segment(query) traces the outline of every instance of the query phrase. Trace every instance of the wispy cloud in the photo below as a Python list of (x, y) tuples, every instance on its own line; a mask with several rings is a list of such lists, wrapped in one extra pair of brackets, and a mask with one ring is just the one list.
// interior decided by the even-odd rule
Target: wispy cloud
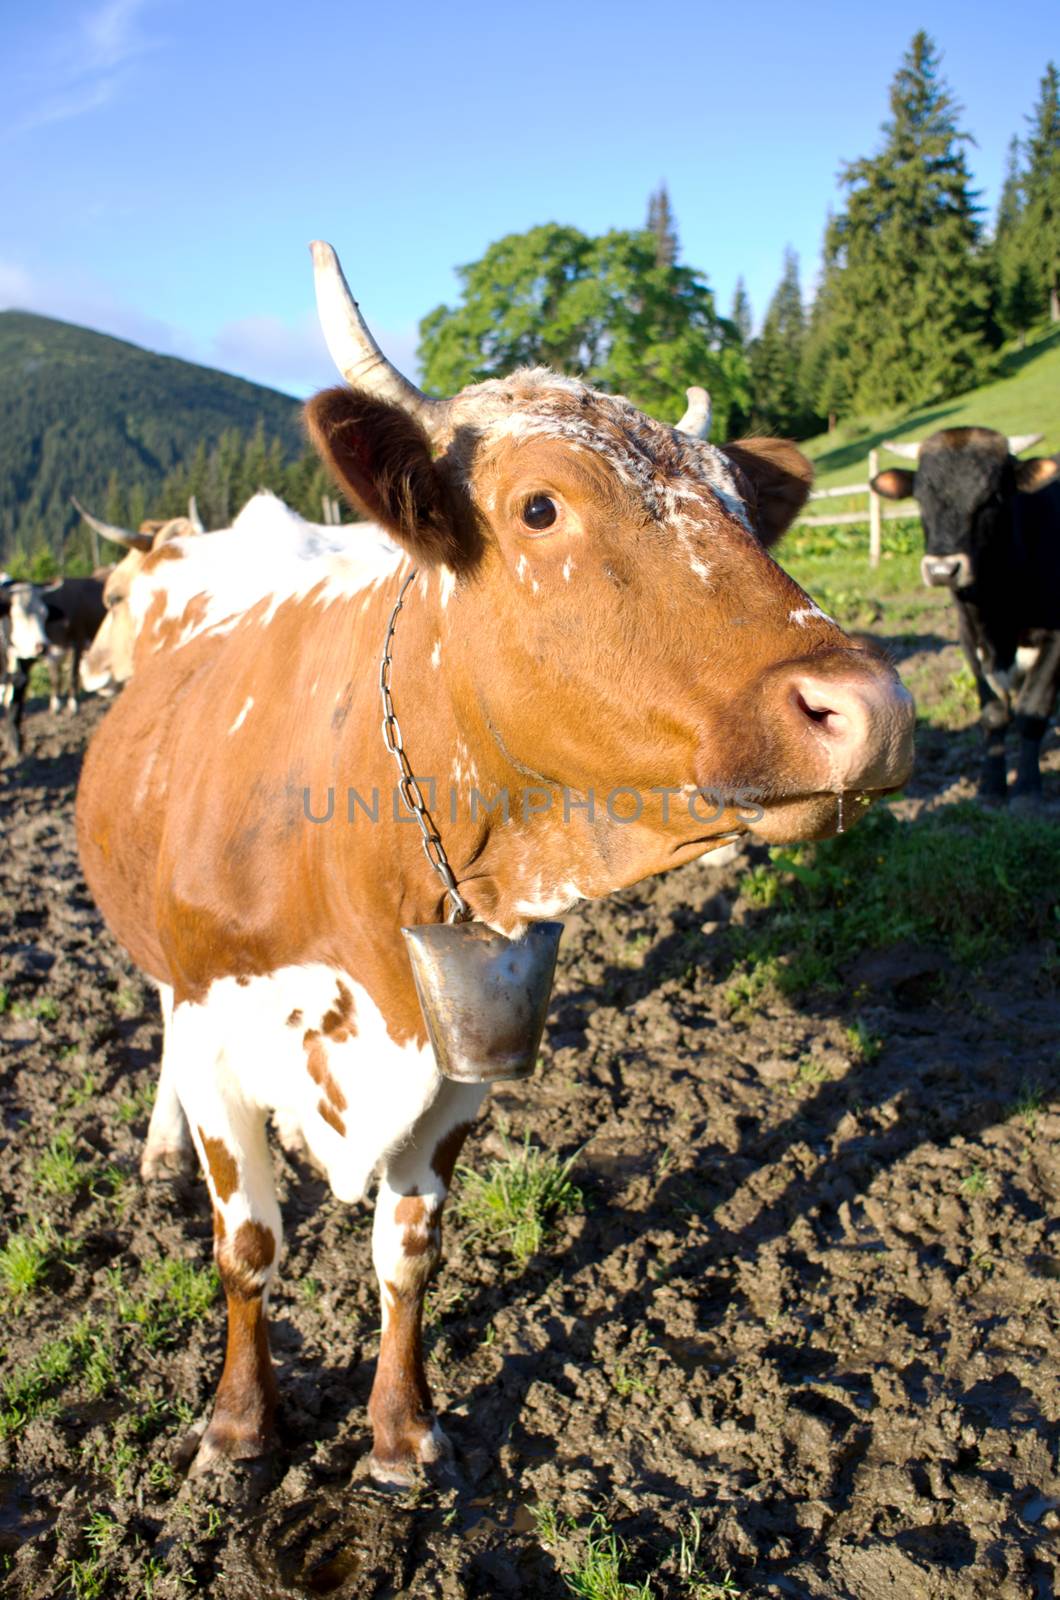
[(82, 116), (111, 102), (121, 87), (133, 62), (159, 45), (144, 32), (143, 17), (153, 0), (107, 0), (84, 13), (68, 38), (35, 61), (34, 70), (26, 75), (32, 100), (10, 131), (23, 132)]
[[(0, 308), (32, 311), (120, 337), (159, 353), (174, 355), (303, 397), (339, 379), (312, 310), (289, 322), (271, 315), (252, 315), (222, 324), (214, 334), (198, 335), (145, 313), (121, 299), (107, 283), (82, 267), (61, 276), (33, 271), (18, 259), (0, 257)], [(373, 332), (390, 358), (414, 382), (419, 378), (415, 354), (417, 335), (414, 325), (393, 329), (377, 326)]]

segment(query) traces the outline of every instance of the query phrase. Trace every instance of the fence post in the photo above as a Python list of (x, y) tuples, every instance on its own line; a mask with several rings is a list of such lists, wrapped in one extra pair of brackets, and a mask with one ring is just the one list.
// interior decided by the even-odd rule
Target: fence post
[(872, 481), (879, 469), (879, 451), (873, 448), (868, 454), (869, 500), (869, 566), (874, 569), (879, 566), (881, 555), (881, 499), (872, 488)]

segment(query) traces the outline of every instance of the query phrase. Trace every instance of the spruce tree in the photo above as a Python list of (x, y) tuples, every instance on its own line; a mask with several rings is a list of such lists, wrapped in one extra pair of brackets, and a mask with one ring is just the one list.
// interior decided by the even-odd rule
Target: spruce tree
[(750, 346), (753, 427), (766, 433), (798, 434), (809, 420), (802, 397), (802, 373), (806, 332), (806, 320), (799, 280), (798, 257), (790, 247), (785, 252), (782, 276), (771, 300), (759, 335)]
[(1023, 182), (1024, 203), (1018, 226), (1021, 253), (1040, 283), (1042, 295), (1052, 322), (1060, 322), (1060, 75), (1055, 64), (1050, 61), (1041, 80), (1039, 100), (1029, 120), (1031, 131), (1025, 147), (1027, 164)]
[(649, 198), (647, 222), (646, 227), (656, 238), (656, 254), (655, 263), (657, 267), (671, 267), (676, 264), (678, 252), (678, 239), (676, 231), (676, 224), (665, 180)]
[(753, 330), (752, 310), (744, 279), (741, 275), (736, 282), (730, 315), (730, 320), (734, 325), (745, 348), (750, 344)]
[(828, 410), (868, 412), (927, 401), (971, 386), (980, 376), (985, 362), (989, 291), (976, 205), (963, 148), (970, 138), (958, 126), (959, 109), (942, 77), (934, 42), (921, 30), (915, 36), (889, 91), (891, 116), (883, 125), (884, 142), (879, 154), (847, 165), (840, 179), (847, 192), (846, 208), (832, 221), (826, 240), (826, 274), (829, 284), (829, 348), (819, 392)]

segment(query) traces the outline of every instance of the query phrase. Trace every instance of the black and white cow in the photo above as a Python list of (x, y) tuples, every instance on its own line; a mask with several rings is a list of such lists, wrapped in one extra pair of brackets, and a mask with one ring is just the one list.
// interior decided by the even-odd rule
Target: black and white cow
[(941, 429), (918, 445), (888, 446), (917, 460), (916, 471), (888, 468), (871, 480), (876, 493), (895, 500), (915, 495), (923, 519), (926, 551), (921, 567), (924, 584), (950, 588), (956, 602), (960, 643), (977, 682), (985, 747), (979, 789), (984, 800), (1003, 800), (1006, 796), (1005, 736), (1013, 720), (1020, 742), (1013, 797), (1035, 798), (1041, 793), (1040, 744), (1060, 689), (1060, 458), (1015, 458), (1041, 435), (1014, 439), (983, 427)]
[(47, 631), (48, 612), (38, 590), (29, 583), (12, 581), (5, 576), (0, 583), (0, 697), (4, 713), (8, 741), (16, 757), (22, 753), (21, 727), (29, 670), (34, 660), (45, 654), (49, 646)]
[(6, 679), (4, 697), (9, 708), (10, 741), (19, 755), (22, 748), (21, 727), (32, 660), (43, 656), (47, 663), (51, 684), (50, 710), (58, 711), (62, 704), (64, 668), (68, 663), (67, 709), (76, 712), (81, 658), (91, 643), (105, 616), (101, 577), (64, 578), (43, 587), (27, 583), (13, 583), (6, 588), (8, 640), (5, 657)]

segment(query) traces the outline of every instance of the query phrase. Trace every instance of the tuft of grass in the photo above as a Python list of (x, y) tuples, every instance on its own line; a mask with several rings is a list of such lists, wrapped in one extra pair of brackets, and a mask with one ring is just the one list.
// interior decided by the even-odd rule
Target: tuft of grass
[(1018, 1098), (1012, 1105), (1009, 1113), (1010, 1117), (1018, 1117), (1023, 1121), (1031, 1135), (1035, 1134), (1045, 1094), (1043, 1086), (1025, 1079), (1021, 1086)]
[(824, 1063), (814, 1060), (810, 1055), (801, 1058), (797, 1064), (795, 1077), (788, 1085), (788, 1093), (792, 1095), (798, 1094), (802, 1089), (815, 1086), (827, 1080), (830, 1075)]
[(580, 1557), (563, 1575), (568, 1592), (582, 1600), (654, 1600), (655, 1591), (649, 1579), (637, 1584), (624, 1580), (621, 1569), (628, 1558), (628, 1550), (603, 1516), (598, 1514), (590, 1523)]
[(861, 1018), (856, 1018), (853, 1024), (843, 1031), (853, 1060), (859, 1064), (870, 1065), (879, 1057), (885, 1042), (881, 1036), (873, 1033), (864, 1023)]
[(972, 1171), (961, 1180), (960, 1185), (961, 1192), (971, 1198), (985, 1195), (989, 1190), (991, 1182), (989, 1175), (983, 1168), (977, 1165)]
[(35, 1183), (43, 1193), (59, 1197), (70, 1197), (93, 1177), (94, 1165), (81, 1160), (78, 1156), (74, 1139), (69, 1133), (62, 1132), (55, 1135), (51, 1141), (45, 1154), (39, 1159), (34, 1172)]
[(739, 1600), (739, 1592), (729, 1570), (719, 1581), (705, 1577), (699, 1565), (702, 1536), (702, 1521), (698, 1511), (692, 1510), (689, 1514), (689, 1526), (680, 1530), (678, 1545), (674, 1552), (679, 1575), (691, 1600)]
[(70, 1333), (45, 1344), (33, 1359), (4, 1378), (0, 1384), (0, 1440), (12, 1436), (28, 1423), (54, 1406), (56, 1392), (72, 1380), (91, 1357), (97, 1338), (86, 1319), (74, 1326)]
[(179, 1258), (149, 1262), (144, 1271), (144, 1288), (136, 1294), (125, 1283), (123, 1269), (118, 1265), (108, 1270), (107, 1279), (119, 1320), (124, 1326), (136, 1328), (147, 1349), (165, 1348), (176, 1342), (183, 1327), (208, 1315), (220, 1285), (214, 1265), (204, 1268)]
[(38, 1288), (43, 1281), (57, 1251), (57, 1242), (53, 1227), (49, 1222), (34, 1222), (20, 1232), (10, 1234), (0, 1253), (0, 1288), (9, 1299), (16, 1300)]
[(142, 1002), (139, 994), (132, 987), (124, 986), (116, 992), (114, 1003), (119, 1013), (124, 1016), (132, 1016), (140, 1010)]
[(521, 1266), (539, 1250), (554, 1219), (576, 1211), (583, 1205), (583, 1195), (569, 1175), (579, 1152), (562, 1162), (548, 1152), (531, 1148), (529, 1131), (521, 1147), (511, 1147), (505, 1139), (505, 1158), (492, 1161), (484, 1172), (462, 1164), (458, 1169), (461, 1183), (454, 1197), (456, 1217), (468, 1228), (467, 1239), (483, 1238), (504, 1247)]
[(878, 807), (849, 832), (830, 840), (770, 852), (770, 861), (745, 874), (740, 890), (754, 907), (770, 908), (771, 916), (733, 931), (731, 948), (744, 987), (768, 980), (787, 993), (803, 993), (814, 988), (839, 989), (842, 968), (864, 950), (887, 948), (905, 939), (943, 948), (962, 966), (974, 970), (1018, 944), (1056, 934), (1060, 923), (1060, 828), (1032, 817), (1000, 816), (966, 803), (912, 822), (899, 821), (886, 806)]
[(118, 1114), (121, 1121), (126, 1124), (130, 1124), (142, 1118), (149, 1118), (154, 1098), (154, 1086), (149, 1081), (118, 1103)]

